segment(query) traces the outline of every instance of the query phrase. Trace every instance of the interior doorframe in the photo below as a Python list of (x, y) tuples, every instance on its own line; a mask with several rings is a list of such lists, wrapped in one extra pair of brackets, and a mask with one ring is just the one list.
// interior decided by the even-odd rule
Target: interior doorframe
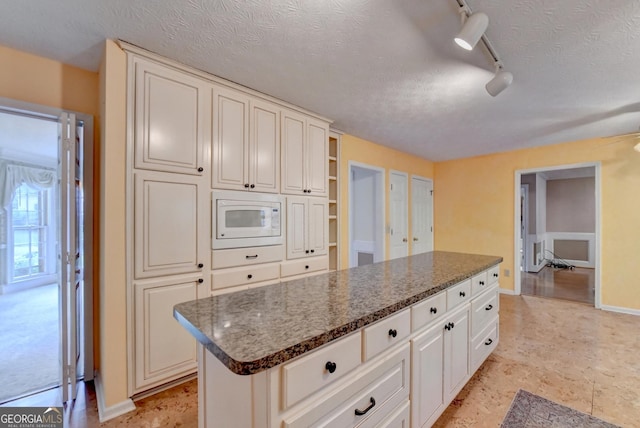
[(595, 232), (595, 290), (594, 307), (601, 310), (601, 200), (601, 161), (590, 162), (560, 165), (517, 170), (515, 171), (514, 200), (514, 294), (521, 295), (521, 281), (522, 277), (520, 269), (519, 244), (519, 230), (520, 226), (519, 215), (521, 176), (526, 174), (537, 173), (548, 171), (580, 168), (587, 167), (594, 167), (595, 171), (595, 219), (596, 223)]
[(353, 250), (352, 246), (353, 242), (353, 202), (353, 178), (354, 168), (364, 169), (372, 171), (377, 175), (376, 184), (376, 210), (380, 220), (380, 224), (377, 231), (380, 237), (380, 241), (375, 243), (376, 248), (375, 251), (382, 255), (382, 260), (386, 259), (385, 249), (386, 247), (386, 235), (385, 231), (386, 219), (385, 211), (386, 203), (385, 196), (386, 180), (384, 168), (375, 166), (360, 162), (349, 160), (348, 165), (347, 196), (348, 194), (348, 244), (347, 246), (349, 267), (357, 266), (357, 262), (353, 258)]
[(84, 282), (83, 321), (84, 336), (83, 341), (83, 370), (84, 380), (88, 381), (94, 379), (94, 339), (93, 335), (94, 327), (93, 323), (94, 269), (94, 188), (94, 133), (93, 116), (72, 110), (56, 108), (12, 99), (0, 96), (0, 111), (58, 121), (59, 116), (64, 112), (75, 114), (77, 120), (83, 122), (84, 136), (83, 170), (84, 174), (83, 183), (84, 199), (93, 202), (85, 205), (84, 217), (85, 243), (83, 284)]
[[(410, 208), (409, 212), (411, 216), (411, 235), (413, 235), (413, 208), (414, 204), (413, 197), (413, 179), (431, 183), (431, 217), (431, 225), (432, 229), (430, 247), (431, 245), (431, 251), (434, 251), (434, 237), (435, 233), (434, 224), (434, 197), (433, 199), (434, 184), (433, 179), (417, 175), (411, 174), (410, 177), (410, 187), (411, 203), (409, 204)], [(414, 255), (413, 241), (411, 241), (410, 244), (411, 251), (410, 254)]]
[[(520, 230), (520, 233), (523, 233), (522, 228), (524, 228), (524, 235), (522, 238), (522, 244), (524, 248), (522, 248), (522, 257), (520, 257), (520, 260), (524, 260), (524, 266), (520, 266), (519, 272), (528, 270), (528, 255), (527, 251), (528, 245), (529, 225), (529, 184), (520, 184), (520, 189), (521, 191), (519, 195), (520, 197), (524, 196), (523, 200), (523, 204), (521, 206), (522, 212), (521, 214), (522, 218), (522, 222)], [(524, 188), (524, 194), (522, 191)]]

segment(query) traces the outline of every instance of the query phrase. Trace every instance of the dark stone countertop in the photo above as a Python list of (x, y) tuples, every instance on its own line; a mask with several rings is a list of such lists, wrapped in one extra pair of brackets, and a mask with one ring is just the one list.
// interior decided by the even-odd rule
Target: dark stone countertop
[(281, 283), (178, 304), (174, 308), (174, 317), (201, 343), (234, 373), (245, 375), (256, 373), (275, 366), (372, 323), (418, 302), (501, 262), (502, 257), (436, 251)]

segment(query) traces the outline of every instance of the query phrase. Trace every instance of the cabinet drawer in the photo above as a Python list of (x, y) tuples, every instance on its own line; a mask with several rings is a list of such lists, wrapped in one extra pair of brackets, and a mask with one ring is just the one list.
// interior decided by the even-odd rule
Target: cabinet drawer
[(497, 316), (493, 321), (489, 323), (473, 341), (471, 349), (471, 374), (479, 368), (489, 355), (497, 346), (499, 339), (499, 319)]
[(271, 262), (281, 261), (283, 258), (283, 245), (272, 246), (254, 247), (220, 250), (212, 251), (212, 269), (252, 265)]
[(415, 305), (411, 308), (412, 324), (412, 331), (417, 331), (445, 313), (447, 309), (446, 300), (446, 292), (441, 292)]
[(342, 377), (361, 363), (361, 335), (359, 331), (353, 334), (310, 354), (285, 365), (282, 368), (283, 407), (287, 408), (316, 391)]
[(501, 266), (497, 265), (488, 270), (487, 273), (488, 278), (488, 283), (489, 285), (495, 283), (499, 281), (499, 277), (500, 267)]
[(383, 351), (400, 342), (411, 333), (410, 326), (411, 319), (410, 308), (399, 313), (386, 318), (372, 325), (365, 328), (363, 334), (364, 361), (368, 360)]
[[(386, 419), (376, 426), (376, 428), (409, 428), (410, 416), (410, 404), (409, 399), (395, 409)], [(369, 425), (362, 424), (364, 425), (358, 426), (358, 428), (364, 428)]]
[(497, 287), (494, 287), (493, 289), (473, 300), (471, 304), (472, 312), (471, 316), (472, 330), (471, 338), (475, 337), (487, 324), (487, 323), (499, 313), (499, 299)]
[[(408, 343), (388, 357), (377, 363), (370, 366), (366, 371), (366, 375), (353, 376), (353, 381), (337, 387), (328, 393), (319, 397), (318, 402), (312, 403), (301, 412), (284, 421), (283, 426), (288, 428), (325, 427), (356, 427), (361, 428), (378, 426), (380, 422), (389, 417), (403, 403), (408, 403), (410, 376), (410, 348)], [(356, 414), (356, 409), (367, 413), (360, 415)]]
[(305, 259), (287, 262), (281, 264), (281, 269), (280, 273), (282, 277), (304, 274), (306, 273), (328, 269), (328, 257), (311, 257)]
[(213, 271), (212, 276), (212, 290), (247, 284), (247, 285), (279, 278), (280, 271), (280, 267), (279, 263), (273, 263), (271, 264), (264, 264), (249, 267), (231, 268)]
[(475, 296), (481, 293), (485, 290), (489, 288), (489, 284), (487, 278), (487, 272), (485, 271), (472, 277), (471, 281), (472, 283), (472, 294)]
[(468, 279), (454, 286), (447, 290), (447, 311), (466, 301), (470, 298), (471, 292), (471, 279)]

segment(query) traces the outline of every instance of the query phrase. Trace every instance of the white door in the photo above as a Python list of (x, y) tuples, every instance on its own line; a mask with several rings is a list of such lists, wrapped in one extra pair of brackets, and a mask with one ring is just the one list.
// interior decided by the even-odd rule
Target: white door
[(433, 186), (432, 181), (416, 177), (412, 177), (411, 187), (412, 189), (412, 237), (411, 241), (412, 247), (412, 255), (433, 251)]
[(408, 255), (408, 235), (407, 231), (408, 219), (408, 199), (407, 194), (408, 178), (406, 173), (391, 171), (390, 177), (390, 259), (405, 257)]
[(62, 113), (59, 119), (60, 127), (59, 166), (60, 218), (59, 256), (60, 262), (60, 292), (61, 354), (61, 387), (63, 395), (63, 402), (76, 399), (77, 369), (80, 355), (80, 351), (82, 294), (81, 282), (83, 273), (81, 256), (82, 250), (80, 243), (82, 225), (79, 221), (81, 209), (77, 202), (82, 201), (81, 164), (77, 136), (76, 118), (74, 114)]

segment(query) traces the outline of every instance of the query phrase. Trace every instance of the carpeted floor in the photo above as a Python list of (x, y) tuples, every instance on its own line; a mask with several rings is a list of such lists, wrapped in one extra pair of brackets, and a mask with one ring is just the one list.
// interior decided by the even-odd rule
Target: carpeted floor
[(56, 283), (19, 292), (0, 295), (0, 402), (57, 384), (59, 380), (59, 336), (58, 289)]
[(589, 415), (551, 401), (539, 396), (520, 389), (517, 393), (507, 413), (501, 426), (504, 428), (544, 428), (548, 427), (563, 428), (571, 428), (575, 427), (590, 428), (618, 428), (616, 426)]

